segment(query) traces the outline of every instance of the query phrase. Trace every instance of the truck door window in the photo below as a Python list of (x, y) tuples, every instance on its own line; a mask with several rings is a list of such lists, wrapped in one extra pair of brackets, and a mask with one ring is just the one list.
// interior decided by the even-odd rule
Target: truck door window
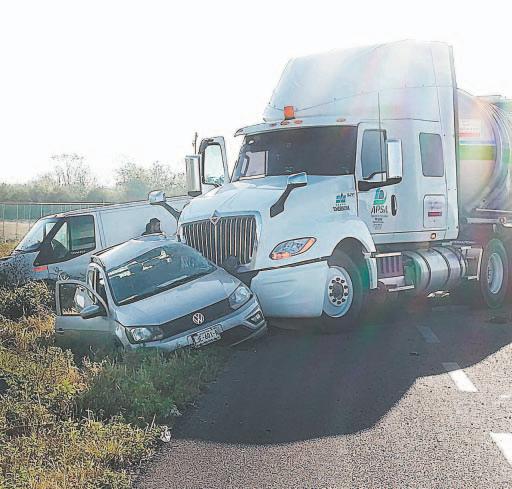
[(362, 179), (368, 179), (379, 173), (384, 173), (387, 167), (386, 162), (386, 134), (384, 130), (370, 130), (365, 130), (363, 134), (361, 155)]
[(420, 133), (419, 139), (420, 141), (420, 147), (422, 170), (423, 175), (429, 177), (444, 177), (444, 164), (442, 142), (440, 135), (431, 133)]
[(224, 170), (221, 146), (217, 144), (211, 144), (205, 148), (203, 155), (203, 183), (209, 184), (222, 185), (224, 182)]

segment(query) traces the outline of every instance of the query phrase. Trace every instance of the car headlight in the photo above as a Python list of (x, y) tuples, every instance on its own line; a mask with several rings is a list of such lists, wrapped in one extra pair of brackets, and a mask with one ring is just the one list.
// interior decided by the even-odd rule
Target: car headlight
[(229, 300), (231, 308), (235, 310), (242, 306), (252, 297), (252, 293), (248, 287), (242, 284), (229, 296)]
[(274, 260), (278, 260), (291, 257), (305, 252), (311, 248), (316, 241), (316, 238), (310, 237), (304, 237), (290, 240), (279, 243), (274, 249), (270, 255), (270, 258)]
[(127, 327), (126, 329), (134, 343), (139, 343), (153, 341), (155, 341), (163, 338), (163, 332), (160, 327)]

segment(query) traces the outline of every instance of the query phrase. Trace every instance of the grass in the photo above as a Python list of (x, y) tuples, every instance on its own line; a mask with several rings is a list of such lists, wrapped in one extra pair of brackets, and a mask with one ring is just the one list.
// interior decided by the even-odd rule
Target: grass
[(0, 257), (8, 256), (17, 244), (15, 241), (9, 241), (5, 242), (0, 242)]
[[(200, 393), (206, 384), (218, 374), (227, 355), (227, 350), (214, 347), (196, 351), (179, 351), (168, 355), (148, 350), (105, 359), (98, 363), (86, 358), (77, 363), (72, 352), (54, 346), (53, 315), (42, 308), (29, 317), (0, 318), (0, 489), (129, 488), (135, 470), (150, 457), (157, 444), (164, 425), (172, 426), (176, 418)], [(0, 301), (9, 310), (8, 297), (11, 292), (1, 289)], [(36, 289), (16, 293), (25, 296), (42, 292)], [(21, 308), (15, 317), (27, 309)]]

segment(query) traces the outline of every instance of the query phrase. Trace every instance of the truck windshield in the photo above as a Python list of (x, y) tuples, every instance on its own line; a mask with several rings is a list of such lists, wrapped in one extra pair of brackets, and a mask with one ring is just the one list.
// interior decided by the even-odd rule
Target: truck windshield
[(174, 243), (155, 248), (107, 271), (107, 275), (114, 302), (118, 305), (134, 302), (188, 282), (213, 272), (216, 268), (195, 250), (181, 243)]
[(353, 174), (355, 166), (357, 135), (357, 128), (352, 126), (327, 126), (306, 128), (281, 130), (251, 135), (245, 137), (233, 175), (233, 181), (249, 178), (278, 175), (287, 175), (302, 172), (312, 175), (322, 175), (331, 176)]
[(25, 253), (38, 251), (44, 239), (55, 225), (55, 224), (61, 220), (57, 218), (44, 218), (37, 221), (28, 232), (14, 250), (18, 252), (25, 252)]

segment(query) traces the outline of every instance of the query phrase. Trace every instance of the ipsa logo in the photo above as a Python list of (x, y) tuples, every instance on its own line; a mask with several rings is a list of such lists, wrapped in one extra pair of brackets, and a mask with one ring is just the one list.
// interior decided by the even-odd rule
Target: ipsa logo
[(375, 192), (374, 200), (373, 205), (384, 205), (386, 202), (387, 197), (386, 194), (382, 188), (377, 188)]

